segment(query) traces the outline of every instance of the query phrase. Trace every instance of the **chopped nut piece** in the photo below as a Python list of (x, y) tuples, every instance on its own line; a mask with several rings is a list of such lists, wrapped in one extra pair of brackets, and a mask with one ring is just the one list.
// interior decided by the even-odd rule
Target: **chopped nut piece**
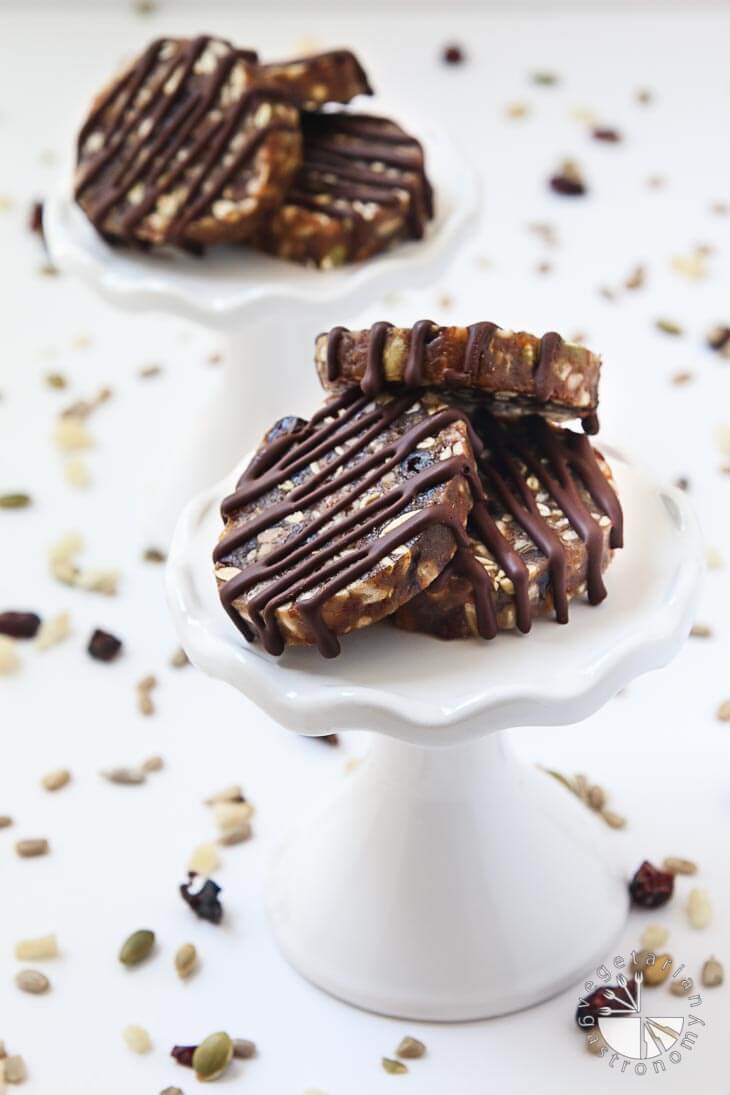
[(704, 929), (709, 925), (712, 919), (712, 911), (707, 891), (698, 888), (691, 890), (688, 898), (687, 909), (688, 916), (691, 926), (697, 929)]
[(692, 628), (689, 635), (692, 637), (705, 639), (713, 637), (713, 632), (711, 627), (705, 624), (696, 623)]
[(190, 664), (187, 655), (182, 647), (179, 647), (173, 654), (170, 660), (171, 667), (176, 668), (182, 668)]
[(588, 1052), (594, 1055), (601, 1055), (606, 1046), (605, 1040), (599, 1030), (594, 1030), (586, 1035), (585, 1045)]
[(70, 633), (70, 614), (63, 612), (43, 621), (35, 639), (35, 648), (40, 651), (45, 651), (65, 640)]
[(669, 931), (663, 925), (648, 925), (641, 936), (642, 950), (656, 953), (660, 947), (665, 944), (669, 936)]
[(133, 1052), (139, 1054), (147, 1054), (152, 1048), (152, 1043), (149, 1034), (143, 1027), (136, 1025), (128, 1025), (123, 1032), (123, 1038), (128, 1048)]
[(32, 858), (47, 855), (51, 849), (48, 840), (44, 838), (32, 838), (22, 840), (17, 842), (15, 847), (17, 855), (23, 858)]
[(213, 812), (219, 829), (224, 833), (236, 828), (241, 824), (250, 820), (253, 813), (253, 809), (249, 802), (228, 802), (217, 802), (212, 805)]
[(722, 965), (719, 960), (712, 957), (703, 964), (702, 971), (702, 984), (706, 987), (718, 987), (724, 982), (724, 970)]
[(696, 874), (698, 869), (697, 864), (693, 861), (685, 858), (675, 857), (666, 857), (663, 862), (663, 868), (671, 873), (675, 875), (692, 875)]
[(671, 956), (667, 954), (659, 954), (653, 963), (647, 963), (643, 968), (643, 984), (649, 987), (655, 987), (664, 983), (670, 976), (673, 965), (673, 960)]
[(53, 792), (57, 791), (65, 787), (71, 781), (71, 773), (66, 769), (59, 769), (51, 772), (44, 776), (42, 780), (42, 786), (47, 790)]
[(15, 979), (17, 987), (22, 991), (31, 994), (40, 995), (46, 993), (51, 988), (49, 979), (42, 973), (36, 970), (26, 969), (18, 972)]
[(147, 562), (160, 563), (164, 563), (166, 560), (166, 553), (159, 549), (154, 547), (148, 547), (143, 553), (143, 560)]
[(228, 830), (219, 837), (218, 844), (222, 846), (233, 846), (246, 841), (251, 837), (252, 831), (251, 825), (248, 821), (244, 821), (232, 829)]
[(67, 415), (62, 415), (57, 422), (54, 430), (53, 439), (60, 450), (67, 453), (87, 449), (93, 446), (93, 440), (85, 425), (83, 420), (75, 416)]
[(220, 859), (215, 844), (209, 843), (200, 846), (192, 853), (188, 865), (188, 870), (193, 873), (201, 876), (208, 877), (220, 866)]
[(22, 1084), (27, 1078), (27, 1068), (23, 1058), (18, 1055), (13, 1055), (5, 1058), (3, 1065), (3, 1070), (2, 1074), (5, 1081), (11, 1084)]
[(68, 483), (74, 486), (81, 487), (87, 487), (91, 481), (90, 474), (86, 465), (80, 457), (72, 457), (67, 459), (64, 465), (64, 475)]
[(20, 660), (17, 655), (15, 641), (3, 635), (0, 635), (0, 675), (8, 675), (17, 671), (20, 666)]
[(46, 936), (19, 941), (15, 946), (15, 958), (20, 961), (39, 961), (58, 957), (59, 953), (56, 935), (51, 934)]
[(405, 1036), (399, 1044), (396, 1050), (396, 1056), (401, 1058), (412, 1059), (420, 1058), (425, 1054), (426, 1050), (425, 1044), (421, 1041), (411, 1036)]
[(718, 707), (716, 713), (716, 718), (720, 721), (725, 722), (730, 721), (730, 700), (724, 700)]

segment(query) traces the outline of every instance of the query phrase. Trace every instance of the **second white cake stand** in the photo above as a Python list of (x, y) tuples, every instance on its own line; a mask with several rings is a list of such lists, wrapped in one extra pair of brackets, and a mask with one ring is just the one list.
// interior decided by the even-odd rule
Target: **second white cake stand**
[(220, 529), (218, 505), (235, 477), (195, 498), (180, 516), (166, 570), (169, 601), (183, 646), (198, 668), (233, 685), (288, 729), (313, 736), (341, 728), (375, 730), (370, 756), (290, 836), (273, 863), (268, 892), (271, 921), (282, 952), (306, 978), (343, 1000), (386, 1015), (425, 1020), (466, 1020), (498, 1015), (536, 1003), (574, 984), (605, 957), (626, 919), (627, 868), (615, 862), (604, 826), (554, 779), (514, 758), (506, 731), (509, 727), (571, 723), (588, 717), (637, 675), (664, 665), (677, 653), (691, 626), (702, 568), (700, 536), (685, 494), (656, 486), (617, 457), (611, 457), (626, 516), (626, 549), (618, 554), (608, 575), (609, 598), (599, 609), (575, 604), (568, 628), (540, 621), (529, 636), (445, 643), (382, 626), (346, 637), (340, 658), (327, 662), (312, 650), (291, 651), (278, 661), (243, 641), (219, 605), (210, 556)]
[(349, 319), (391, 291), (424, 287), (436, 281), (478, 220), (481, 192), (473, 169), (443, 130), (403, 117), (403, 112), (373, 100), (366, 110), (395, 116), (422, 142), (436, 198), (436, 215), (422, 241), (409, 241), (366, 262), (327, 271), (305, 268), (242, 247), (211, 249), (202, 259), (178, 254), (145, 254), (111, 246), (100, 237), (73, 199), (70, 186), (71, 167), (44, 206), (44, 230), (53, 262), (83, 280), (115, 305), (134, 311), (162, 311), (203, 324), (226, 339), (221, 366), (197, 412), (191, 417), (189, 399), (181, 408), (168, 407), (168, 423), (163, 422), (151, 465), (155, 470), (148, 523), (150, 534), (168, 540), (182, 506), (196, 492), (223, 476), (239, 457), (243, 447), (284, 414), (308, 413), (320, 399), (312, 360), (316, 333)]

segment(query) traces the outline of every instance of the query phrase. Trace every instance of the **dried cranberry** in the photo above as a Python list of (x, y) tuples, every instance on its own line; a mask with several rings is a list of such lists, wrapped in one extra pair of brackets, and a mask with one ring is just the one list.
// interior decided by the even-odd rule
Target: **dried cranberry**
[[(632, 1013), (633, 1003), (636, 999), (637, 984), (633, 977), (624, 985), (607, 985), (599, 988), (580, 1000), (575, 1016), (578, 1027), (584, 1030), (594, 1027), (599, 1016), (602, 1008), (609, 1008), (619, 1014), (620, 1002), (617, 1006), (617, 1001), (627, 1003), (627, 1015)], [(606, 994), (609, 990), (615, 998), (609, 998)]]
[(653, 909), (665, 905), (672, 896), (674, 887), (674, 877), (671, 873), (658, 869), (648, 861), (644, 861), (638, 869), (629, 884), (629, 890), (633, 903), (640, 907)]
[(35, 637), (41, 624), (41, 619), (37, 614), (30, 612), (7, 611), (0, 614), (0, 633), (16, 639), (29, 639)]
[(223, 908), (218, 896), (222, 889), (211, 879), (206, 880), (200, 890), (192, 891), (192, 885), (197, 876), (194, 872), (189, 872), (189, 882), (180, 886), (180, 891), (183, 898), (199, 918), (206, 920), (214, 924), (219, 924), (223, 916)]
[(612, 143), (616, 143), (622, 140), (621, 135), (618, 130), (608, 127), (595, 127), (592, 132), (593, 138), (597, 140)]
[(579, 178), (562, 174), (554, 175), (550, 180), (550, 187), (554, 192), (564, 196), (580, 196), (586, 193), (586, 187), (583, 181)]
[(122, 641), (117, 638), (113, 635), (97, 628), (91, 635), (87, 648), (89, 655), (94, 659), (106, 662), (113, 660), (119, 653), (122, 647)]
[(442, 53), (442, 60), (448, 64), (459, 64), (464, 62), (465, 58), (465, 53), (462, 47), (457, 44), (453, 43), (444, 47)]
[(188, 1067), (192, 1067), (193, 1055), (198, 1047), (195, 1045), (183, 1046), (175, 1045), (171, 1052), (171, 1056), (176, 1060), (178, 1064)]

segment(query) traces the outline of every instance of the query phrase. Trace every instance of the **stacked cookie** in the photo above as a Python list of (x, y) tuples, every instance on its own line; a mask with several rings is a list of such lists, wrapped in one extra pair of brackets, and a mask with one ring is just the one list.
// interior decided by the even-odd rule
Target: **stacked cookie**
[(281, 63), (261, 63), (254, 51), (238, 49), (224, 39), (202, 36), (191, 39), (157, 39), (97, 96), (79, 135), (74, 197), (99, 232), (112, 241), (138, 245), (192, 248), (221, 243), (244, 243), (280, 257), (326, 269), (346, 262), (363, 260), (405, 238), (420, 238), (434, 209), (420, 144), (391, 120), (321, 107), (346, 103), (371, 90), (366, 74), (351, 51), (339, 50)]
[[(339, 636), (388, 618), (399, 627), (447, 638), (494, 637), (501, 628), (529, 632), (535, 617), (549, 614), (567, 624), (571, 598), (582, 595), (595, 605), (607, 596), (603, 576), (614, 550), (622, 546), (622, 514), (608, 464), (586, 436), (596, 432), (600, 359), (585, 348), (567, 343), (553, 331), (540, 338), (480, 322), (468, 328), (440, 327), (424, 319), (410, 329), (379, 322), (364, 332), (337, 327), (316, 340), (315, 363), (328, 399), (309, 421), (285, 417), (270, 429), (222, 510), (225, 526), (213, 556), (222, 605), (244, 636), (278, 655), (289, 645), (315, 645), (326, 658), (339, 654)], [(562, 425), (571, 418), (582, 421), (583, 433)]]

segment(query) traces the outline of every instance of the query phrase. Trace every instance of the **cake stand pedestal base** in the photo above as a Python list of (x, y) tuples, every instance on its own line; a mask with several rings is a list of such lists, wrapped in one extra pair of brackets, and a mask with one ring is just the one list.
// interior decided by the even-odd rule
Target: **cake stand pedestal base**
[(473, 1020), (501, 1014), (535, 1004), (578, 982), (587, 970), (604, 959), (626, 920), (628, 899), (625, 878), (612, 862), (601, 822), (551, 776), (515, 759), (504, 731), (448, 749), (415, 746), (377, 735), (368, 756), (332, 799), (290, 837), (274, 860), (268, 890), (269, 911), (278, 943), (290, 963), (310, 981), (347, 1002), (383, 1014), (415, 1020)]

